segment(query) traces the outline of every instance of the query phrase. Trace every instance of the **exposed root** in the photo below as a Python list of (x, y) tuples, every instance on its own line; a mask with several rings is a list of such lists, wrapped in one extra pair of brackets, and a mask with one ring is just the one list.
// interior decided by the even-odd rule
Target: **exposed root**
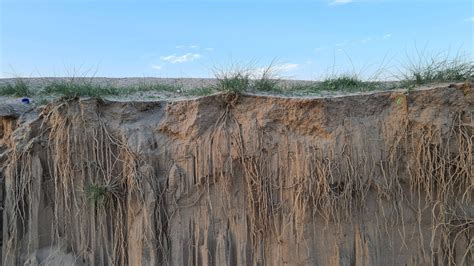
[[(365, 125), (350, 125), (339, 131), (337, 141), (322, 146), (309, 137), (293, 138), (292, 133), (277, 140), (257, 123), (244, 130), (234, 114), (239, 95), (225, 95), (223, 111), (213, 126), (195, 141), (194, 146), (186, 150), (186, 159), (192, 170), (185, 181), (175, 180), (167, 185), (157, 177), (155, 164), (131, 150), (127, 142), (112, 131), (102, 118), (99, 108), (82, 108), (79, 101), (69, 101), (51, 106), (42, 114), (40, 134), (12, 150), (7, 170), (12, 190), (8, 196), (7, 209), (8, 238), (4, 240), (8, 251), (6, 258), (13, 259), (38, 247), (34, 240), (21, 238), (38, 218), (34, 210), (40, 187), (50, 193), (54, 216), (51, 228), (51, 244), (60, 246), (66, 243), (68, 249), (88, 264), (128, 265), (131, 250), (129, 232), (133, 226), (130, 213), (141, 212), (143, 231), (139, 244), (146, 247), (148, 259), (159, 264), (169, 264), (168, 212), (171, 204), (179, 209), (196, 206), (205, 198), (211, 217), (214, 209), (211, 191), (215, 189), (221, 190), (221, 202), (225, 212), (235, 208), (233, 198), (238, 193), (245, 196), (245, 209), (252, 245), (252, 260), (264, 263), (268, 241), (278, 239), (284, 234), (293, 232), (298, 243), (303, 242), (309, 220), (322, 219), (325, 223), (338, 226), (341, 232), (349, 224), (362, 224), (367, 221), (369, 196), (373, 194), (377, 206), (375, 215), (380, 232), (390, 237), (399, 233), (405, 249), (408, 241), (419, 241), (423, 254), (433, 263), (453, 264), (466, 262), (472, 257), (474, 226), (474, 219), (466, 209), (472, 206), (472, 194), (474, 186), (474, 139), (472, 129), (464, 122), (462, 112), (455, 114), (447, 132), (435, 125), (419, 124), (403, 118), (395, 131), (381, 120), (380, 126), (384, 139), (370, 139), (365, 132)], [(97, 193), (102, 200), (90, 201), (85, 192), (90, 185), (102, 187)], [(409, 224), (418, 228), (411, 236), (407, 232), (409, 217), (416, 221)], [(357, 137), (346, 129), (356, 127), (362, 132)], [(243, 184), (244, 191), (233, 191), (237, 184)], [(165, 193), (172, 194), (172, 202), (167, 204)], [(426, 227), (432, 227), (431, 236), (426, 234)], [(392, 232), (397, 225), (402, 225), (398, 232)], [(6, 259), (5, 265), (15, 261)], [(181, 176), (175, 166), (176, 176)], [(190, 241), (195, 246), (196, 239)]]
[[(128, 265), (128, 229), (127, 212), (134, 200), (138, 201), (141, 208), (144, 204), (144, 187), (149, 186), (156, 190), (157, 197), (162, 196), (161, 189), (154, 176), (143, 172), (141, 168), (143, 161), (129, 149), (126, 142), (114, 136), (100, 117), (100, 112), (84, 113), (78, 101), (67, 101), (44, 111), (40, 136), (29, 141), (29, 146), (15, 149), (8, 165), (10, 180), (17, 182), (10, 187), (15, 189), (10, 196), (9, 233), (7, 249), (17, 251), (21, 241), (29, 246), (35, 244), (30, 240), (21, 238), (23, 232), (27, 231), (27, 227), (38, 221), (30, 213), (39, 197), (33, 196), (40, 187), (32, 188), (32, 183), (44, 179), (45, 189), (50, 192), (54, 216), (51, 228), (51, 246), (67, 243), (67, 248), (88, 264), (101, 265), (111, 264), (118, 265)], [(145, 218), (145, 223), (155, 221), (159, 224), (147, 224), (151, 228), (158, 228), (157, 232), (143, 234), (144, 237), (151, 236), (159, 241), (141, 240), (145, 242), (155, 242), (154, 247), (149, 247), (158, 251), (157, 261), (166, 261), (166, 218), (163, 213), (163, 200), (158, 197), (157, 204)], [(89, 199), (86, 191), (89, 186), (103, 186), (100, 202)], [(42, 141), (49, 143), (44, 153), (38, 150)], [(39, 164), (38, 153), (45, 157), (41, 159), (44, 164)], [(7, 255), (6, 259), (20, 257)]]

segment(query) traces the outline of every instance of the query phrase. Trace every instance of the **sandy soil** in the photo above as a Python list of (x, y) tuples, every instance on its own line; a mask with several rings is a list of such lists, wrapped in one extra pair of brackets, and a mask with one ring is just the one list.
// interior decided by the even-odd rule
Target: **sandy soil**
[[(454, 86), (415, 90), (409, 93), (394, 91), (342, 97), (318, 98), (292, 98), (245, 95), (235, 98), (216, 95), (181, 101), (111, 101), (85, 98), (53, 103), (33, 112), (1, 117), (0, 149), (5, 154), (1, 164), (6, 186), (2, 260), (3, 265), (44, 265), (64, 262), (79, 265), (450, 265), (473, 265), (474, 213), (472, 193), (473, 168), (474, 96), (472, 87)], [(87, 192), (91, 186), (105, 189), (103, 201)]]

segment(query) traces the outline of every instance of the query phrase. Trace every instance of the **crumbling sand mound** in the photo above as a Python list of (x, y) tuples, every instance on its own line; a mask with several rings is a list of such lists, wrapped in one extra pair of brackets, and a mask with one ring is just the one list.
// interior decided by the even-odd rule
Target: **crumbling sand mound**
[(472, 194), (474, 186), (474, 94), (470, 86), (462, 85), (409, 92), (389, 92), (333, 98), (305, 99), (223, 94), (182, 101), (118, 102), (93, 99), (62, 99), (39, 110), (31, 110), (18, 118), (2, 117), (2, 148), (7, 155), (4, 161), (5, 190), (2, 265), (64, 263), (92, 265), (284, 265), (402, 265), (451, 264), (468, 265), (474, 263), (474, 211)]

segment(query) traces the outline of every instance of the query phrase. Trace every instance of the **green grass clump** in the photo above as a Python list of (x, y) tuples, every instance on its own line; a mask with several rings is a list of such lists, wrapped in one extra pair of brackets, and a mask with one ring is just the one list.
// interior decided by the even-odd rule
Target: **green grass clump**
[(9, 96), (24, 97), (28, 97), (33, 95), (33, 92), (25, 82), (21, 79), (16, 79), (14, 83), (15, 84), (7, 84), (0, 87), (0, 95)]
[(409, 62), (405, 67), (404, 73), (402, 73), (402, 83), (406, 86), (422, 85), (426, 84), (444, 82), (457, 82), (466, 81), (474, 79), (474, 65), (472, 61), (459, 56), (452, 58), (447, 57), (441, 58), (433, 56), (428, 58), (423, 56), (418, 56), (417, 61), (409, 60)]
[(337, 77), (329, 78), (321, 82), (318, 86), (318, 90), (323, 91), (357, 91), (368, 90), (372, 89), (369, 83), (361, 80), (355, 75), (342, 75)]
[(251, 75), (250, 71), (244, 70), (237, 70), (233, 71), (226, 72), (228, 71), (218, 73), (215, 75), (217, 80), (217, 84), (214, 88), (218, 91), (226, 93), (241, 93), (249, 89), (251, 84)]
[(106, 186), (103, 186), (95, 184), (91, 184), (86, 187), (86, 195), (89, 200), (96, 205), (104, 203), (106, 196), (107, 190)]
[(63, 82), (62, 82), (54, 83), (47, 85), (44, 89), (44, 94), (53, 94), (60, 95), (68, 97), (85, 96), (94, 97), (98, 97), (110, 95), (118, 95), (123, 93), (123, 89), (112, 86), (107, 85), (105, 86), (88, 83)]
[(285, 87), (281, 86), (280, 87), (279, 80), (269, 79), (258, 79), (254, 81), (253, 86), (252, 86), (254, 90), (258, 91), (275, 93), (282, 94), (280, 93), (285, 93)]
[(277, 71), (276, 67), (273, 62), (268, 66), (268, 67), (264, 69), (262, 73), (260, 78), (253, 80), (252, 85), (253, 89), (258, 90), (256, 91), (273, 92), (280, 92), (283, 90), (282, 89), (279, 85), (279, 79), (277, 79), (275, 74)]
[(272, 92), (277, 92), (281, 91), (281, 89), (278, 85), (278, 80), (272, 79), (262, 78), (253, 81), (253, 86), (252, 84), (253, 89), (257, 90), (258, 91)]
[(113, 181), (110, 181), (104, 184), (89, 184), (86, 188), (85, 193), (88, 199), (97, 206), (98, 205), (103, 205), (115, 199), (122, 198), (124, 194), (121, 190), (117, 180)]
[(291, 92), (310, 93), (331, 92), (345, 91), (343, 92), (353, 92), (370, 91), (380, 88), (376, 82), (363, 81), (359, 79), (356, 75), (346, 75), (334, 76), (326, 79), (320, 82), (314, 82), (303, 84), (294, 84), (289, 87), (286, 91)]

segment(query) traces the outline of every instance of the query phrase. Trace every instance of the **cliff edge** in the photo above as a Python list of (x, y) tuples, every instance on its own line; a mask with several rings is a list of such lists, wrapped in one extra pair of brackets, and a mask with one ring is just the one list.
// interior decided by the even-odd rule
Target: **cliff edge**
[(474, 265), (474, 209), (473, 200), (474, 174), (474, 91), (468, 83), (405, 92), (391, 91), (341, 97), (315, 98), (291, 98), (224, 93), (187, 100), (165, 101), (116, 101), (91, 98), (63, 98), (38, 108), (27, 108), (21, 111), (1, 112), (0, 159), (4, 179), (2, 265), (355, 265)]

